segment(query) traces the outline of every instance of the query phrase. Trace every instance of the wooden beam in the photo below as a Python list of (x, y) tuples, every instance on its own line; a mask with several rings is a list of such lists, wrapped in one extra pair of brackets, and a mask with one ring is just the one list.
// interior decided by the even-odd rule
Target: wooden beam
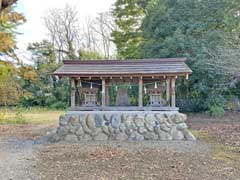
[(139, 107), (143, 107), (143, 81), (141, 77), (139, 79), (139, 84), (138, 82), (139, 86), (139, 90), (138, 101), (138, 105)]
[(176, 80), (174, 76), (172, 79), (171, 77), (171, 107), (176, 107), (176, 103), (175, 88), (175, 82)]
[(106, 91), (106, 83), (105, 79), (102, 79), (102, 107), (105, 107), (106, 105), (106, 93), (105, 95)]
[(75, 78), (71, 78), (71, 107), (75, 107), (76, 93), (76, 85)]
[(70, 111), (123, 111), (127, 112), (132, 111), (177, 111), (180, 109), (176, 107), (164, 107), (166, 106), (162, 107), (163, 106), (159, 107), (142, 107), (132, 106), (128, 107), (130, 106), (124, 107), (105, 107), (96, 106), (92, 107), (75, 107), (70, 109)]
[(166, 100), (168, 105), (170, 105), (170, 80), (168, 77), (166, 80)]
[(161, 77), (163, 78), (165, 76), (186, 76), (188, 73), (190, 76), (191, 72), (187, 72), (169, 73), (144, 73), (139, 72), (139, 73), (119, 74), (114, 74), (116, 73), (110, 74), (104, 74), (100, 73), (96, 74), (87, 74), (75, 73), (77, 74), (69, 73), (71, 74), (63, 73), (65, 74), (59, 73), (54, 73), (54, 75), (68, 77), (76, 77), (81, 76), (79, 77), (91, 79), (92, 78), (96, 78), (100, 79), (100, 77), (107, 78), (111, 78), (109, 79), (115, 78), (119, 78), (121, 75), (124, 78), (128, 78), (132, 76), (132, 78), (138, 78), (144, 76), (144, 78), (152, 78), (152, 76)]

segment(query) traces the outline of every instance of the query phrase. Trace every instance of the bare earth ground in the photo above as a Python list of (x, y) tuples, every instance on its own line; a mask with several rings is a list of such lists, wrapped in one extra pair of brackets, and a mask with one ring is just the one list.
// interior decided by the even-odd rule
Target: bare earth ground
[(36, 144), (35, 140), (45, 134), (56, 126), (56, 124), (37, 123), (25, 125), (0, 125), (0, 180), (10, 179), (14, 180), (23, 179), (57, 179), (61, 180), (68, 179), (164, 179), (178, 180), (187, 179), (232, 180), (240, 179), (240, 114), (228, 114), (222, 118), (212, 118), (202, 115), (190, 115), (188, 123), (193, 133), (197, 136), (199, 140), (195, 142), (167, 142), (156, 141), (134, 142), (88, 142), (77, 144), (66, 143), (46, 144)]

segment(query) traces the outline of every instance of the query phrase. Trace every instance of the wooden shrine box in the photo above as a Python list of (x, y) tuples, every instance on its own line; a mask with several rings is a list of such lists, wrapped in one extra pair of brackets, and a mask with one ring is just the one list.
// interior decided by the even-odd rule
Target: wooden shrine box
[(84, 100), (82, 106), (89, 107), (97, 106), (98, 102), (97, 104), (97, 95), (98, 89), (96, 88), (81, 88), (80, 91), (80, 96), (83, 96)]
[(163, 98), (164, 89), (162, 88), (148, 88), (148, 93), (150, 98), (149, 105), (155, 107), (164, 106), (166, 105), (166, 101)]

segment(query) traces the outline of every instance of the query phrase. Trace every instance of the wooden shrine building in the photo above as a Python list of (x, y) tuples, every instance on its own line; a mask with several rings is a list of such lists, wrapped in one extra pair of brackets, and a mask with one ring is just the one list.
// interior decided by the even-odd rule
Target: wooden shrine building
[[(60, 77), (69, 77), (71, 80), (71, 110), (80, 111), (102, 110), (105, 111), (142, 111), (146, 110), (161, 111), (175, 111), (179, 109), (176, 106), (175, 87), (175, 83), (178, 76), (183, 76), (187, 78), (192, 72), (190, 68), (185, 63), (186, 58), (164, 58), (160, 59), (147, 59), (125, 60), (76, 60), (72, 61), (68, 60), (64, 61), (62, 66), (53, 73)], [(138, 103), (132, 106), (129, 100), (127, 88), (132, 88), (135, 87)], [(114, 90), (117, 95), (115, 103), (110, 103), (110, 99), (113, 99), (110, 93)]]

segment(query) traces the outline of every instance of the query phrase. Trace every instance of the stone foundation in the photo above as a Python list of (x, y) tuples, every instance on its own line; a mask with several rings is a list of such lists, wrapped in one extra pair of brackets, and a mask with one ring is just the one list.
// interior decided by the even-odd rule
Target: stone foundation
[(53, 136), (51, 136), (51, 141), (55, 142), (63, 140), (72, 142), (94, 140), (117, 140), (121, 141), (126, 140), (184, 140), (196, 140), (196, 138), (187, 130), (187, 126), (185, 122), (187, 118), (186, 115), (178, 112), (166, 111), (71, 111), (64, 115), (59, 118), (59, 126)]

